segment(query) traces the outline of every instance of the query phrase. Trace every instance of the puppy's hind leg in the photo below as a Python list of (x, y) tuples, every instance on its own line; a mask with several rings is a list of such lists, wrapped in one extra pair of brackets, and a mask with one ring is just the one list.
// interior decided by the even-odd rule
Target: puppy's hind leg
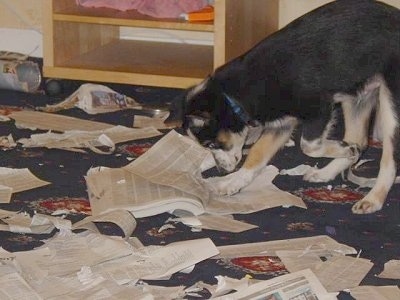
[[(395, 146), (397, 143), (399, 127), (398, 118), (399, 120), (399, 111), (395, 104), (399, 105), (400, 101), (400, 71), (394, 71), (394, 73), (389, 76), (393, 89), (389, 88), (385, 80), (382, 79), (379, 91), (379, 104), (377, 112), (383, 135), (383, 141), (382, 154), (378, 176), (375, 184), (366, 196), (355, 204), (352, 208), (353, 213), (358, 214), (364, 214), (376, 212), (381, 209), (389, 191), (394, 182), (396, 175)], [(400, 70), (400, 64), (397, 64), (398, 70)]]
[(344, 149), (352, 150), (348, 155), (340, 158), (336, 158), (323, 168), (319, 169), (312, 169), (304, 175), (304, 179), (311, 182), (327, 182), (334, 179), (338, 174), (347, 169), (358, 160), (361, 151), (367, 148), (369, 123), (372, 110), (376, 103), (375, 99), (372, 97), (359, 98), (349, 95), (341, 95), (341, 103), (344, 117), (345, 133), (343, 141)]

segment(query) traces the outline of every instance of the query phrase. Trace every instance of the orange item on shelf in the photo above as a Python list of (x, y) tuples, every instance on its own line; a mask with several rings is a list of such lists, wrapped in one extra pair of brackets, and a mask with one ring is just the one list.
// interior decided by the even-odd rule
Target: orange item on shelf
[(214, 20), (214, 7), (212, 6), (207, 6), (200, 10), (184, 14), (184, 19), (190, 22), (206, 21), (210, 21)]

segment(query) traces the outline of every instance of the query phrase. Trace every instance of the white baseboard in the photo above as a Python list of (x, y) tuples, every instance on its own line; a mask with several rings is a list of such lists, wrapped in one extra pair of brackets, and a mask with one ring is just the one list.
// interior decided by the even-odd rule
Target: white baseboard
[(213, 43), (214, 36), (212, 32), (189, 31), (181, 30), (157, 29), (141, 28), (137, 27), (133, 28), (129, 27), (120, 27), (120, 38), (123, 39), (141, 40), (148, 41), (166, 42), (179, 43), (197, 44), (204, 45), (212, 45)]
[(43, 48), (42, 35), (38, 32), (34, 30), (24, 29), (0, 28), (0, 51), (10, 51), (17, 52), (29, 55), (35, 57), (43, 57)]

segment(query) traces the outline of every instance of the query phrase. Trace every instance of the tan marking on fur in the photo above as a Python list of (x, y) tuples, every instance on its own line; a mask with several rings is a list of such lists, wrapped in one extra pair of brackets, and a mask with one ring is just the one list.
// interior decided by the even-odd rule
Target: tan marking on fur
[(265, 165), (276, 153), (280, 148), (282, 148), (287, 141), (290, 137), (292, 131), (289, 131), (282, 134), (269, 133), (262, 135), (256, 143), (250, 148), (249, 153), (243, 165), (243, 168), (248, 169), (259, 169)]
[(226, 148), (231, 148), (233, 144), (233, 142), (232, 138), (233, 138), (231, 133), (227, 131), (220, 131), (217, 136), (216, 140), (220, 143), (224, 145), (225, 145)]

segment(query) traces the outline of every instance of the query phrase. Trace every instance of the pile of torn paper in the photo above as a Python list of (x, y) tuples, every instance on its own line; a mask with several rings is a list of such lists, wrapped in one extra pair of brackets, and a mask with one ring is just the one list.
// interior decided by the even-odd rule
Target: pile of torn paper
[[(326, 236), (224, 246), (216, 247), (211, 240), (207, 238), (177, 242), (162, 246), (143, 246), (136, 238), (125, 239), (86, 232), (75, 234), (65, 228), (34, 250), (11, 253), (0, 248), (0, 293), (11, 299), (53, 299), (57, 298), (80, 299), (86, 298), (95, 299), (105, 295), (111, 299), (181, 299), (185, 296), (193, 296), (205, 289), (214, 299), (257, 299), (256, 295), (278, 299), (292, 299), (302, 297), (306, 299), (335, 299), (339, 291), (346, 290), (358, 295), (366, 292), (376, 294), (378, 299), (398, 299), (400, 291), (397, 287), (357, 287), (372, 265), (371, 261), (351, 256), (356, 253), (353, 248), (340, 244)], [(279, 257), (290, 273), (279, 276), (269, 280), (253, 280), (249, 278), (236, 279), (217, 275), (218, 285), (212, 285), (199, 282), (190, 287), (164, 287), (145, 284), (140, 280), (166, 279), (176, 272), (191, 272), (195, 264), (207, 259), (220, 259), (238, 255), (247, 256)], [(361, 296), (356, 299), (369, 299)], [(388, 295), (393, 298), (383, 298)]]

